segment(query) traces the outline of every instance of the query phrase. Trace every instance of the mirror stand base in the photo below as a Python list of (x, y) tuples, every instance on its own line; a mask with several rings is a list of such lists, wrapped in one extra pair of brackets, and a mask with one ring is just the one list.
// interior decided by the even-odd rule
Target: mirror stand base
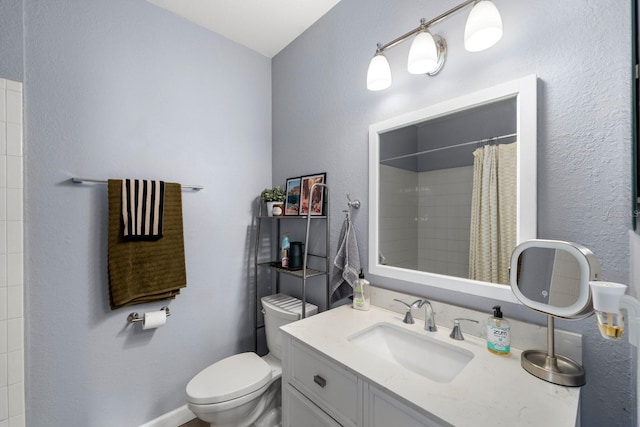
[(521, 364), (524, 369), (531, 374), (539, 378), (548, 382), (564, 386), (573, 387), (578, 387), (582, 386), (586, 383), (584, 368), (579, 364), (571, 359), (564, 356), (558, 355), (551, 357), (547, 352), (540, 350), (527, 350), (522, 353), (521, 360)]
[(526, 371), (535, 376), (548, 382), (564, 386), (575, 387), (579, 387), (585, 385), (586, 381), (584, 368), (578, 363), (567, 357), (555, 354), (555, 324), (553, 315), (547, 314), (547, 351), (537, 350), (527, 350), (522, 353), (521, 358), (521, 365)]

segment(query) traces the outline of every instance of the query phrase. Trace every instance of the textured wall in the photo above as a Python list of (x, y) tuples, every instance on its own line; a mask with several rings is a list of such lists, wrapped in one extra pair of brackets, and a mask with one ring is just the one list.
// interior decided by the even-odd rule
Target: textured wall
[(24, 73), (23, 66), (23, 1), (7, 0), (0, 0), (0, 76), (13, 80), (22, 82)]
[[(25, 0), (26, 55), (25, 80), (26, 105), (26, 255), (27, 421), (29, 426), (136, 426), (183, 405), (185, 385), (199, 370), (225, 356), (254, 348), (248, 270), (253, 200), (271, 179), (271, 73), (268, 59), (141, 0), (96, 0), (48, 2)], [(129, 177), (152, 178), (206, 186), (203, 192), (183, 192), (183, 205), (188, 286), (170, 305), (172, 315), (164, 327), (150, 332), (126, 322), (129, 312), (157, 310), (162, 302), (109, 311), (107, 290), (106, 185), (70, 185), (72, 175), (91, 178)]]
[[(346, 206), (345, 192), (363, 201), (363, 208), (353, 213), (363, 261), (367, 259), (368, 127), (371, 123), (532, 73), (538, 75), (538, 237), (572, 240), (590, 247), (602, 262), (604, 279), (629, 282), (628, 231), (631, 225), (628, 210), (631, 205), (631, 141), (630, 2), (587, 0), (521, 2), (494, 0), (503, 15), (505, 36), (494, 48), (477, 54), (464, 51), (463, 30), (467, 12), (460, 13), (433, 28), (435, 33), (445, 36), (449, 49), (448, 60), (438, 77), (413, 76), (404, 71), (409, 42), (388, 52), (395, 83), (388, 90), (378, 93), (366, 91), (366, 71), (377, 42), (387, 42), (417, 26), (421, 17), (431, 18), (459, 3), (453, 0), (418, 1), (344, 0), (273, 59), (273, 182), (282, 184), (287, 177), (327, 170), (327, 181), (331, 189), (333, 250)], [(582, 421), (585, 426), (631, 426), (635, 408), (629, 345), (622, 343), (614, 345), (600, 338), (594, 319), (575, 322), (557, 321), (558, 327), (583, 333), (588, 384), (583, 388)], [(494, 301), (372, 276), (372, 283), (489, 312)], [(518, 305), (506, 304), (505, 315), (543, 324), (545, 317)], [(319, 290), (313, 297), (321, 301)]]

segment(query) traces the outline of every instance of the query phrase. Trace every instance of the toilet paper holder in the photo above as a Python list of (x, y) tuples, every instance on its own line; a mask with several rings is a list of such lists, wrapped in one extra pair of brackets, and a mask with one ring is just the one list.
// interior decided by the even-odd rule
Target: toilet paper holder
[[(137, 312), (133, 312), (128, 315), (127, 320), (130, 322), (140, 322), (144, 321), (144, 316), (140, 316)], [(167, 317), (171, 315), (168, 305), (163, 307), (159, 309), (162, 310), (166, 312)]]

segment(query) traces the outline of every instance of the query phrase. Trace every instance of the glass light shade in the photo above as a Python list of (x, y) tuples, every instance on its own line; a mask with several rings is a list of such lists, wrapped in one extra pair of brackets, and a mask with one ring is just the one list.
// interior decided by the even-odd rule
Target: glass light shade
[(383, 53), (377, 53), (370, 62), (367, 74), (367, 89), (373, 91), (379, 91), (388, 88), (392, 82), (391, 72), (389, 64)]
[(407, 69), (409, 73), (416, 74), (425, 74), (434, 71), (438, 66), (438, 50), (434, 39), (429, 31), (420, 31), (415, 37), (412, 42), (409, 53)]
[(464, 37), (466, 51), (475, 52), (484, 50), (496, 44), (502, 38), (503, 32), (502, 20), (499, 12), (495, 5), (490, 0), (482, 0), (475, 4), (470, 13), (466, 23)]

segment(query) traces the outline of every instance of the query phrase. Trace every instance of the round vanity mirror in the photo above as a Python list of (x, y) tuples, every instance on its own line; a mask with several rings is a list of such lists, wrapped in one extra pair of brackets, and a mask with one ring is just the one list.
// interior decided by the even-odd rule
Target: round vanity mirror
[(554, 343), (554, 317), (572, 320), (585, 318), (594, 313), (589, 282), (597, 279), (600, 271), (599, 263), (592, 252), (587, 248), (574, 243), (560, 241), (535, 239), (527, 241), (517, 246), (511, 256), (510, 275), (511, 288), (516, 297), (526, 306), (537, 311), (547, 314), (548, 329), (547, 334), (547, 350), (527, 350), (522, 353), (521, 364), (525, 370), (543, 380), (566, 386), (581, 386), (585, 384), (584, 369), (576, 362), (566, 357), (555, 354)]

